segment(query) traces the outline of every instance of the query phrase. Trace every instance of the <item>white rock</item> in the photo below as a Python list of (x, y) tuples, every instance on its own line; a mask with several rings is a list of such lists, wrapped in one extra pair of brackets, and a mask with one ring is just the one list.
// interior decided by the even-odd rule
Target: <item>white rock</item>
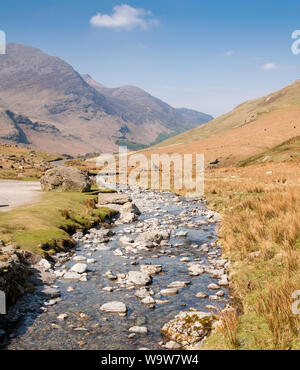
[(176, 288), (166, 288), (168, 289), (164, 289), (160, 291), (160, 294), (163, 295), (174, 295), (178, 293), (178, 289)]
[(155, 301), (150, 295), (146, 297), (141, 300), (142, 303), (146, 305), (154, 305), (155, 303)]
[(188, 232), (183, 231), (179, 231), (175, 236), (180, 237), (184, 237), (188, 235)]
[(160, 273), (162, 270), (162, 266), (160, 265), (141, 265), (140, 267), (140, 271), (148, 273), (150, 275), (152, 275)]
[(63, 275), (65, 276), (63, 276), (65, 280), (79, 280), (81, 276), (81, 275), (76, 272), (70, 271), (67, 272)]
[(129, 332), (134, 333), (142, 334), (146, 334), (148, 331), (147, 327), (136, 326), (132, 326), (134, 327), (129, 328)]
[(220, 288), (220, 286), (214, 283), (212, 283), (208, 285), (208, 289), (213, 290), (219, 290)]
[(73, 260), (78, 262), (83, 261), (87, 260), (86, 259), (86, 257), (78, 255), (78, 256), (73, 257)]
[(46, 271), (49, 271), (47, 270), (51, 269), (51, 264), (45, 259), (41, 259), (37, 264), (37, 266), (41, 268)]
[(182, 348), (182, 346), (174, 341), (168, 341), (165, 345), (164, 347), (167, 349), (172, 350), (177, 350)]
[(65, 272), (66, 271), (56, 270), (55, 269), (54, 274), (59, 278), (60, 278), (64, 276)]
[(182, 262), (189, 262), (190, 260), (190, 258), (188, 257), (184, 257), (179, 260)]
[(138, 297), (140, 299), (142, 299), (149, 296), (150, 295), (151, 295), (150, 291), (147, 288), (143, 287), (141, 288), (137, 290), (136, 289), (135, 296)]
[(132, 283), (137, 286), (144, 286), (150, 284), (152, 281), (152, 279), (150, 275), (144, 272), (136, 271), (129, 271), (129, 272), (127, 276), (128, 281)]
[(229, 283), (228, 279), (224, 279), (224, 278), (218, 281), (219, 286), (228, 286), (229, 284)]
[(89, 259), (87, 259), (87, 263), (89, 264), (93, 264), (96, 263), (96, 260), (93, 258)]
[(76, 264), (72, 267), (70, 271), (75, 272), (79, 274), (83, 274), (87, 269), (87, 265), (83, 263), (78, 263)]
[(208, 297), (208, 295), (206, 293), (202, 292), (198, 292), (196, 295), (197, 298), (203, 298), (203, 299)]
[(190, 284), (190, 281), (175, 281), (171, 283), (168, 286), (168, 288), (182, 288)]
[(123, 252), (118, 248), (112, 253), (116, 256), (123, 256)]
[(112, 292), (114, 290), (113, 287), (111, 287), (107, 286), (109, 287), (104, 287), (102, 290), (109, 292)]
[(121, 313), (125, 314), (127, 312), (127, 308), (125, 304), (121, 302), (117, 301), (114, 301), (103, 304), (100, 308), (100, 312), (101, 311), (112, 313)]

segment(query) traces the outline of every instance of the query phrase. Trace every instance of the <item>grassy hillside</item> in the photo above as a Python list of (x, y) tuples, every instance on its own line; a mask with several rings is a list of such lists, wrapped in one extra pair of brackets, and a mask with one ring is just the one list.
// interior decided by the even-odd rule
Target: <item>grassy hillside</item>
[(51, 167), (50, 162), (56, 160), (63, 159), (64, 157), (60, 155), (56, 155), (47, 153), (32, 149), (19, 147), (15, 145), (1, 144), (0, 142), (0, 179), (23, 179), (23, 180), (40, 178), (45, 171)]
[(270, 162), (277, 162), (289, 160), (300, 156), (300, 136), (297, 136), (282, 143), (264, 152), (248, 158), (240, 162), (239, 166), (246, 166), (254, 164)]
[(259, 119), (263, 116), (271, 113), (275, 111), (283, 111), (295, 108), (300, 107), (300, 80), (296, 80), (295, 82), (280, 90), (258, 99), (248, 101), (238, 106), (232, 111), (213, 120), (201, 126), (171, 138), (157, 145), (159, 147), (190, 142), (191, 141), (199, 141), (241, 126), (246, 125)]

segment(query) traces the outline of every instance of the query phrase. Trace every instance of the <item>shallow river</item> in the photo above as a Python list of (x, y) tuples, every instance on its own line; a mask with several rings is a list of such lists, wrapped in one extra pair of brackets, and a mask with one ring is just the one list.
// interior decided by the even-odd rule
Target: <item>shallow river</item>
[[(151, 349), (160, 349), (158, 343), (163, 340), (160, 333), (161, 327), (181, 311), (194, 308), (198, 311), (210, 311), (204, 306), (213, 305), (221, 309), (228, 301), (228, 289), (222, 288), (225, 295), (217, 301), (206, 298), (197, 298), (196, 293), (203, 292), (213, 296), (214, 291), (208, 289), (209, 283), (218, 283), (207, 272), (198, 276), (190, 276), (187, 267), (187, 262), (200, 261), (206, 266), (210, 266), (211, 262), (221, 257), (221, 251), (215, 246), (217, 222), (213, 222), (211, 215), (200, 201), (181, 199), (169, 193), (158, 193), (137, 190), (131, 193), (134, 202), (142, 211), (142, 215), (131, 224), (117, 225), (112, 228), (115, 234), (108, 243), (98, 245), (96, 251), (84, 247), (83, 243), (78, 244), (76, 254), (96, 259), (96, 263), (90, 264), (86, 282), (59, 279), (54, 283), (61, 290), (61, 300), (52, 306), (48, 306), (46, 313), (36, 308), (42, 304), (38, 296), (32, 295), (32, 307), (10, 334), (2, 348), (11, 349), (135, 349), (143, 347)], [(137, 289), (119, 288), (117, 282), (111, 281), (103, 275), (109, 270), (117, 274), (139, 269), (140, 264), (162, 265), (163, 271), (153, 277), (152, 283), (149, 287), (154, 291), (154, 299), (170, 301), (165, 304), (156, 304), (154, 308), (145, 307), (134, 294)], [(170, 245), (143, 250), (136, 254), (113, 255), (113, 251), (118, 248), (124, 251), (124, 245), (118, 241), (120, 237), (129, 236), (134, 239), (144, 225), (149, 225), (150, 230), (171, 228)], [(126, 317), (100, 311), (99, 307), (110, 300), (124, 302), (128, 308)], [(189, 285), (180, 289), (177, 295), (163, 296), (158, 293), (174, 281), (190, 281)], [(148, 333), (131, 336), (128, 329), (135, 325), (148, 327)], [(61, 314), (68, 314), (67, 320), (61, 321), (56, 318)], [(116, 289), (111, 292), (102, 291), (107, 285)], [(188, 231), (187, 236), (174, 236), (180, 231)], [(68, 269), (77, 262), (70, 260), (65, 264)], [(189, 261), (180, 261), (187, 256)], [(75, 289), (70, 292), (70, 287)]]

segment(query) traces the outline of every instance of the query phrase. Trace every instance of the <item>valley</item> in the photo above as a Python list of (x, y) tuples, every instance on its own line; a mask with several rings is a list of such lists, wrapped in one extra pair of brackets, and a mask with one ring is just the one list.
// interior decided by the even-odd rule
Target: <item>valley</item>
[[(11, 280), (4, 275), (4, 290), (8, 292), (10, 310), (6, 320), (2, 320), (1, 345), (3, 349), (143, 349), (298, 349), (300, 345), (298, 333), (299, 319), (288, 309), (293, 303), (292, 294), (299, 284), (299, 214), (300, 188), (299, 162), (300, 156), (299, 137), (300, 97), (299, 80), (279, 92), (242, 104), (226, 115), (158, 143), (138, 145), (130, 135), (129, 125), (122, 126), (118, 139), (111, 134), (117, 144), (129, 144), (129, 157), (138, 154), (149, 158), (153, 154), (205, 154), (205, 192), (202, 198), (190, 199), (185, 189), (168, 192), (118, 184), (117, 190), (98, 188), (95, 176), (99, 170), (92, 149), (84, 156), (70, 159), (69, 155), (51, 154), (32, 148), (31, 129), (35, 130), (41, 143), (51, 130), (59, 138), (63, 137), (59, 123), (52, 126), (3, 109), (2, 114), (6, 138), (0, 146), (0, 174), (3, 193), (12, 196), (13, 209), (0, 209), (0, 237), (1, 241), (0, 266), (3, 271), (14, 268), (18, 273), (18, 291), (12, 290)], [(134, 88), (107, 89), (84, 74), (83, 79), (107, 98), (114, 96), (114, 110), (125, 104), (140, 112), (134, 124), (141, 123), (144, 107), (152, 97)], [(26, 201), (19, 203), (13, 189), (17, 182), (23, 189), (35, 186), (34, 199), (24, 194)], [(23, 146), (6, 143), (20, 139)], [(38, 190), (40, 180), (44, 191)], [(135, 103), (129, 101), (135, 93)], [(170, 134), (160, 133), (162, 139)], [(162, 172), (160, 167), (151, 170)]]

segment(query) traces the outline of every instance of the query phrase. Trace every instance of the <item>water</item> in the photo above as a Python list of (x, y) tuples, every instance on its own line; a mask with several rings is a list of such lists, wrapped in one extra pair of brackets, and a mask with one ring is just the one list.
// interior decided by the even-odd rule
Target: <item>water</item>
[[(60, 279), (55, 283), (61, 290), (61, 301), (44, 312), (36, 309), (39, 302), (37, 297), (32, 296), (33, 304), (32, 308), (11, 332), (11, 336), (4, 344), (3, 348), (10, 349), (134, 349), (142, 347), (159, 350), (158, 342), (163, 340), (160, 333), (162, 326), (181, 311), (191, 308), (201, 311), (208, 311), (205, 305), (213, 305), (221, 309), (228, 302), (228, 291), (224, 288), (225, 296), (218, 301), (196, 298), (195, 294), (200, 291), (211, 295), (216, 294), (206, 287), (211, 283), (217, 283), (217, 279), (212, 279), (208, 273), (193, 277), (189, 275), (186, 264), (179, 259), (188, 256), (191, 262), (202, 260), (204, 266), (209, 266), (211, 261), (220, 258), (221, 252), (216, 246), (210, 246), (217, 238), (216, 231), (217, 223), (209, 222), (203, 205), (200, 201), (183, 200), (182, 204), (174, 203), (174, 194), (135, 191), (133, 195), (134, 201), (143, 211), (139, 219), (132, 224), (116, 226), (112, 229), (116, 234), (103, 250), (94, 252), (89, 258), (95, 258), (97, 263), (89, 265), (88, 282), (68, 281)], [(168, 299), (169, 303), (162, 305), (156, 304), (154, 309), (146, 308), (134, 294), (136, 289), (118, 288), (118, 284), (102, 275), (109, 270), (116, 274), (139, 269), (139, 265), (132, 266), (133, 260), (143, 264), (158, 264), (163, 266), (163, 272), (153, 276), (153, 282), (149, 287), (155, 292), (154, 299)], [(162, 229), (170, 227), (174, 228), (170, 237), (171, 247), (158, 247), (123, 257), (115, 256), (113, 252), (117, 247), (124, 251), (124, 246), (118, 241), (121, 236), (128, 235), (134, 239), (139, 233), (127, 233), (131, 230), (135, 230), (151, 219), (158, 219), (163, 224), (153, 227)], [(113, 314), (100, 312), (99, 307), (108, 301), (122, 301), (128, 306), (128, 312), (126, 318)], [(162, 296), (158, 293), (170, 283), (178, 280), (192, 282), (187, 286), (180, 289), (178, 295)], [(133, 338), (129, 338), (129, 328), (136, 325), (148, 327), (148, 334), (136, 334)], [(218, 252), (210, 257), (199, 247), (205, 243), (209, 245), (209, 252)], [(85, 256), (90, 251), (79, 244), (77, 254)], [(67, 314), (68, 318), (62, 322), (57, 319), (58, 314)], [(187, 237), (174, 237), (180, 231), (188, 231)], [(114, 292), (106, 292), (101, 289), (107, 286), (115, 287)], [(76, 262), (70, 261), (65, 264), (69, 268)], [(75, 289), (71, 292), (66, 292), (69, 286)], [(153, 225), (153, 221), (147, 223)]]

